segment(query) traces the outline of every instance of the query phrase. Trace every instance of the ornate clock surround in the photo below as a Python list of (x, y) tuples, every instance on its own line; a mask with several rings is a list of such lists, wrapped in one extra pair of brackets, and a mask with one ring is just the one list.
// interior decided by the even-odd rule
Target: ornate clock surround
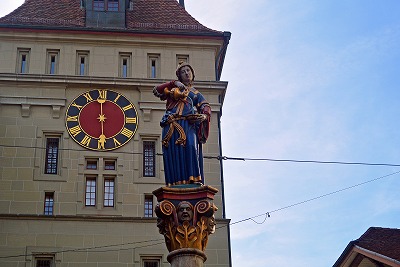
[(109, 89), (98, 89), (85, 92), (76, 97), (69, 105), (66, 111), (65, 121), (67, 130), (72, 139), (84, 148), (100, 151), (107, 151), (116, 149), (128, 143), (133, 137), (136, 132), (138, 125), (138, 117), (136, 108), (130, 100), (120, 93)]

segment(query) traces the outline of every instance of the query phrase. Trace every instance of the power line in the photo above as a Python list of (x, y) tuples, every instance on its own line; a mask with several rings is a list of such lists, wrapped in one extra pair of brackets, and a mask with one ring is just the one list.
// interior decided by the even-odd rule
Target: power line
[(380, 163), (355, 162), (334, 161), (330, 161), (308, 160), (304, 160), (288, 159), (284, 159), (262, 158), (248, 158), (234, 157), (220, 156), (214, 157), (204, 156), (204, 158), (216, 158), (220, 160), (229, 160), (250, 161), (264, 161), (281, 162), (302, 163), (308, 163), (329, 164), (333, 164), (352, 165), (356, 165), (377, 166), (383, 166), (396, 167), (400, 167), (400, 164)]
[(258, 224), (263, 224), (266, 220), (266, 219), (261, 223), (256, 222), (254, 219), (263, 216), (266, 218), (270, 217), (270, 214), (276, 212), (290, 208), (303, 204), (323, 198), (332, 195), (336, 194), (340, 192), (344, 191), (363, 185), (392, 176), (400, 173), (400, 171), (398, 171), (393, 173), (381, 176), (370, 180), (353, 185), (344, 188), (328, 193), (315, 197), (306, 200), (291, 204), (287, 206), (270, 211), (254, 216), (234, 222), (229, 224), (232, 225), (251, 220)]
[[(335, 161), (306, 160), (288, 159), (261, 158), (256, 158), (234, 157), (222, 156), (220, 155), (216, 156), (204, 155), (203, 157), (206, 159), (226, 160), (243, 161), (264, 161), (277, 162), (300, 163), (328, 164), (349, 165), (376, 166), (397, 167), (400, 167), (400, 164), (382, 163), (357, 162)], [(0, 145), (0, 147), (15, 148), (40, 149), (46, 149), (45, 147), (33, 146), (4, 145)], [(113, 151), (113, 153), (118, 154), (143, 155), (143, 152), (133, 152)], [(88, 150), (82, 149), (59, 148), (60, 151), (70, 151), (85, 152)], [(162, 156), (164, 153), (156, 153), (157, 156)]]

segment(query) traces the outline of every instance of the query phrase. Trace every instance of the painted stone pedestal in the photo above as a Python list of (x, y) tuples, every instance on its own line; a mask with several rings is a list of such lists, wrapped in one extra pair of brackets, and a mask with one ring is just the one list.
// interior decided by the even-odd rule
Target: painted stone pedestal
[(213, 202), (214, 197), (218, 190), (210, 186), (195, 186), (191, 187), (163, 187), (158, 189), (153, 192), (159, 202), (155, 208), (155, 212), (158, 218), (157, 225), (160, 233), (164, 236), (166, 245), (169, 252), (168, 259), (172, 267), (202, 267), (207, 258), (204, 252), (208, 241), (209, 235), (215, 232), (215, 219), (214, 214), (217, 209)]

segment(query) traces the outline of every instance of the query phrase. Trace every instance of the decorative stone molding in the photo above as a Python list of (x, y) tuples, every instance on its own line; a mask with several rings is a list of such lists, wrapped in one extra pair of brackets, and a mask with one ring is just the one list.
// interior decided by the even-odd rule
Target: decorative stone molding
[(171, 252), (176, 250), (189, 248), (204, 251), (207, 245), (209, 235), (215, 232), (215, 219), (214, 214), (217, 209), (213, 202), (214, 196), (219, 190), (209, 186), (202, 186), (190, 188), (177, 188), (163, 187), (153, 192), (159, 202), (155, 209), (156, 214), (158, 218), (157, 225), (160, 233), (164, 236), (167, 249)]
[(53, 118), (60, 118), (60, 112), (62, 106), (63, 108), (66, 104), (66, 99), (62, 98), (53, 98), (37, 97), (15, 96), (0, 96), (0, 105), (21, 105), (21, 113), (22, 117), (30, 117), (30, 106), (52, 106), (52, 114)]

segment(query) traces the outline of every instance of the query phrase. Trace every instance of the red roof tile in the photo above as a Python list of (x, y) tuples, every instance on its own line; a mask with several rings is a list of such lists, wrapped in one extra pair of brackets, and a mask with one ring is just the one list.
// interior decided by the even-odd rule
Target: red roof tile
[(85, 11), (80, 8), (80, 0), (26, 0), (22, 5), (11, 13), (0, 19), (0, 24), (22, 25), (43, 26), (50, 26), (81, 27), (85, 26)]
[[(222, 34), (222, 32), (213, 30), (206, 27), (193, 18), (176, 0), (133, 0), (132, 10), (127, 10), (126, 15), (126, 28), (118, 30), (137, 31), (148, 31), (166, 33), (203, 33), (208, 34), (213, 33)], [(22, 5), (11, 13), (0, 19), (0, 24), (7, 25), (39, 26), (85, 28), (85, 9), (81, 7), (81, 0), (26, 0)]]
[(174, 31), (197, 32), (219, 32), (210, 29), (202, 25), (195, 19), (175, 0), (135, 0), (133, 6), (133, 10), (127, 12), (127, 29), (145, 29), (163, 31)]
[(396, 260), (400, 262), (400, 229), (388, 228), (370, 227), (359, 239), (354, 242), (357, 245), (363, 248), (380, 254)]

